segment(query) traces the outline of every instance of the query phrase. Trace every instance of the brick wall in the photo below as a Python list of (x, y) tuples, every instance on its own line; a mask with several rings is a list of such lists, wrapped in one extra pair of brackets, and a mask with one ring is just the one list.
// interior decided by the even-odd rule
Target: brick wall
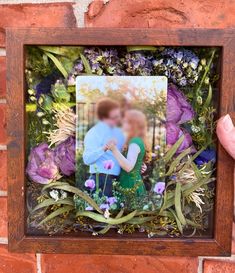
[[(225, 273), (235, 272), (235, 256), (228, 258), (219, 258), (201, 257), (197, 258), (134, 256), (97, 256), (50, 254), (12, 254), (7, 252), (7, 196), (6, 185), (7, 173), (6, 169), (7, 142), (5, 113), (8, 104), (5, 99), (6, 89), (6, 73), (5, 28), (9, 27), (87, 27), (195, 27), (212, 28), (235, 27), (235, 0), (150, 0), (76, 0), (72, 1), (64, 0), (37, 0), (33, 1), (23, 0), (0, 0), (0, 273), (7, 273), (63, 273), (95, 273), (107, 272), (124, 273), (159, 273), (169, 272), (194, 273), (198, 272), (211, 273), (221, 272)], [(233, 244), (233, 253), (235, 253), (235, 248)]]

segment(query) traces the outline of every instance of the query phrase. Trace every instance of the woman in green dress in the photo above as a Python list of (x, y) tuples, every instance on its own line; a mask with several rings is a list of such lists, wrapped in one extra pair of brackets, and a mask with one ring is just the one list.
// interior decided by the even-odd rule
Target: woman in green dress
[(119, 179), (120, 185), (124, 188), (131, 188), (136, 187), (136, 192), (137, 196), (143, 195), (146, 191), (142, 178), (141, 173), (141, 169), (144, 162), (147, 150), (147, 122), (146, 117), (142, 111), (132, 109), (125, 112), (122, 127), (127, 137), (127, 139), (123, 154), (119, 151), (114, 142), (111, 141), (108, 145), (108, 149), (112, 151), (114, 156), (117, 160), (121, 167), (121, 171)]

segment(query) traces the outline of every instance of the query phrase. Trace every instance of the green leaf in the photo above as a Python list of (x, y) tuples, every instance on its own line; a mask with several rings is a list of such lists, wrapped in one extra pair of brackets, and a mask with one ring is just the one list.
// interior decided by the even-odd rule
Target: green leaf
[(80, 54), (81, 59), (85, 68), (86, 73), (88, 74), (92, 74), (92, 72), (89, 62), (83, 54)]
[(127, 50), (128, 52), (139, 51), (144, 51), (142, 50), (147, 51), (156, 51), (157, 49), (156, 47), (152, 46), (127, 46)]
[(107, 224), (116, 225), (124, 223), (130, 221), (135, 215), (137, 211), (135, 210), (127, 215), (117, 219), (115, 218), (106, 218), (103, 216), (99, 214), (93, 212), (85, 211), (83, 212), (79, 212), (75, 215), (78, 216), (84, 216), (92, 219), (98, 222), (107, 223)]
[(52, 182), (48, 184), (47, 184), (42, 188), (42, 192), (43, 192), (48, 189), (52, 188), (56, 186), (60, 186), (63, 185), (61, 186), (66, 185), (70, 185), (66, 182), (57, 181), (53, 182)]
[(74, 209), (74, 207), (72, 206), (67, 206), (60, 208), (54, 211), (45, 218), (39, 223), (39, 226), (50, 220), (51, 220), (56, 217), (60, 215), (68, 212)]
[(128, 221), (126, 222), (129, 224), (137, 225), (142, 224), (146, 222), (152, 221), (152, 220), (156, 219), (157, 216), (149, 216), (145, 217), (135, 217)]
[[(97, 232), (100, 234), (104, 234), (108, 232), (108, 230), (113, 226), (108, 224), (106, 227), (99, 231)], [(117, 215), (116, 215), (115, 219), (117, 219), (121, 218), (124, 212), (123, 208), (122, 211), (121, 209)]]
[(200, 179), (202, 178), (202, 175), (196, 164), (193, 162), (191, 162), (191, 165), (197, 178)]
[(178, 148), (179, 148), (182, 143), (184, 139), (184, 135), (182, 135), (177, 141), (170, 149), (166, 154), (164, 158), (165, 163), (168, 163), (172, 158), (175, 154)]
[(189, 154), (190, 154), (191, 150), (191, 147), (189, 147), (189, 148), (183, 151), (180, 155), (176, 157), (170, 166), (168, 172), (167, 170), (166, 176), (170, 176), (173, 172), (175, 168), (180, 162), (183, 158)]
[(71, 60), (73, 61), (77, 59), (78, 58), (80, 53), (84, 51), (84, 47), (74, 46), (38, 46), (41, 50), (54, 54), (67, 57)]
[(37, 210), (42, 208), (51, 206), (52, 205), (58, 205), (62, 204), (63, 205), (67, 205), (74, 206), (74, 202), (73, 202), (72, 198), (67, 198), (62, 200), (54, 201), (56, 200), (49, 198), (51, 199), (47, 199), (37, 205), (33, 210), (33, 212)]
[(69, 77), (68, 76), (68, 73), (67, 72), (60, 61), (52, 54), (48, 52), (45, 52), (45, 53), (53, 62), (58, 69), (62, 74), (64, 77), (65, 78)]
[(175, 206), (176, 214), (178, 218), (182, 225), (186, 225), (186, 221), (181, 209), (181, 183), (176, 183), (175, 194)]
[(209, 86), (208, 95), (206, 100), (203, 106), (203, 109), (205, 109), (210, 106), (211, 101), (212, 97), (212, 88), (211, 83)]
[(189, 158), (181, 170), (179, 170), (179, 173), (183, 172), (184, 170), (188, 168), (188, 166), (192, 165), (191, 164), (201, 153), (202, 152), (206, 149), (206, 147), (202, 147), (201, 149), (197, 151), (194, 155)]
[(60, 189), (69, 192), (71, 192), (78, 195), (78, 196), (84, 200), (97, 211), (102, 214), (103, 214), (103, 212), (99, 207), (97, 204), (90, 196), (79, 189), (75, 187), (68, 185), (57, 185), (52, 187), (55, 189)]
[(177, 216), (172, 209), (169, 209), (169, 210), (174, 217), (174, 218), (176, 221), (177, 226), (181, 234), (183, 233), (183, 228), (181, 223)]

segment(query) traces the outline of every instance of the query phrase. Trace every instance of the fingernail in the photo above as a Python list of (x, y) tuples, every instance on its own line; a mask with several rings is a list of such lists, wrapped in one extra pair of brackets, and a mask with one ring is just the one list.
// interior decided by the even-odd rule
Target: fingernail
[(230, 116), (228, 113), (223, 119), (223, 121), (222, 119), (224, 129), (228, 132), (232, 130), (234, 126)]

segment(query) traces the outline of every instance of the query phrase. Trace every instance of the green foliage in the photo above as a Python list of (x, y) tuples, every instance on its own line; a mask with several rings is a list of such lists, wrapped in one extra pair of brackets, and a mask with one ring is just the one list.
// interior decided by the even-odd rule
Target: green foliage
[[(70, 219), (72, 219), (70, 225), (73, 230), (76, 219), (84, 230), (91, 231), (95, 234), (105, 234), (111, 227), (115, 227), (119, 233), (125, 232), (132, 233), (139, 229), (148, 233), (148, 237), (165, 235), (178, 236), (189, 229), (193, 230), (193, 235), (196, 230), (203, 230), (206, 226), (207, 213), (213, 208), (214, 187), (212, 183), (216, 179), (213, 177), (214, 165), (210, 162), (201, 167), (196, 166), (194, 159), (205, 149), (214, 145), (213, 139), (215, 126), (214, 118), (216, 103), (214, 98), (215, 84), (218, 79), (214, 64), (218, 61), (218, 49), (210, 49), (195, 49), (201, 60), (199, 77), (195, 84), (182, 88), (195, 109), (196, 115), (195, 119), (184, 125), (190, 133), (198, 152), (192, 156), (190, 147), (177, 156), (176, 152), (184, 140), (183, 136), (165, 153), (165, 147), (161, 147), (152, 163), (149, 179), (151, 186), (145, 195), (137, 196), (136, 191), (140, 184), (130, 189), (122, 188), (118, 182), (114, 183), (113, 196), (117, 199), (116, 203), (110, 206), (108, 214), (99, 207), (107, 201), (101, 190), (89, 191), (82, 191), (89, 168), (84, 166), (82, 156), (82, 151), (78, 150), (76, 154), (77, 181), (75, 187), (67, 177), (64, 181), (55, 181), (43, 187), (39, 204), (31, 212), (30, 218), (38, 215), (37, 224), (44, 228), (52, 226), (58, 218), (62, 227)], [(28, 122), (27, 150), (43, 142), (47, 142), (47, 136), (45, 132), (52, 130), (55, 122), (54, 117), (54, 110), (62, 103), (71, 107), (75, 106), (75, 88), (68, 85), (68, 76), (71, 72), (75, 61), (79, 60), (84, 67), (81, 73), (93, 74), (89, 60), (82, 47), (69, 47), (40, 46), (38, 47), (27, 47), (26, 76), (28, 87), (28, 93), (26, 109)], [(145, 109), (145, 113), (152, 117), (160, 117), (164, 122), (166, 109), (166, 103), (164, 94), (162, 94), (161, 99), (154, 103), (136, 101), (136, 108)], [(49, 75), (54, 71), (59, 71), (64, 78), (52, 85), (49, 93), (41, 95), (39, 99), (36, 99), (35, 85), (41, 81), (44, 77)], [(125, 52), (134, 52), (147, 51), (156, 55), (160, 54), (162, 48), (147, 46), (128, 46)], [(158, 181), (166, 181), (166, 188), (164, 194), (157, 194), (153, 192), (153, 186)], [(69, 195), (65, 198), (53, 199), (50, 195), (51, 190), (62, 190)], [(124, 99), (122, 90), (113, 92), (109, 90), (108, 95), (120, 101)], [(101, 95), (99, 90), (93, 90), (91, 100)], [(197, 196), (203, 203), (196, 204), (193, 196)], [(94, 211), (85, 211), (88, 206), (93, 207)], [(102, 229), (97, 229), (97, 222), (103, 225)], [(103, 74), (104, 70), (97, 70), (96, 74)], [(100, 62), (105, 61), (102, 56), (98, 56)], [(105, 73), (114, 73), (106, 68)]]

